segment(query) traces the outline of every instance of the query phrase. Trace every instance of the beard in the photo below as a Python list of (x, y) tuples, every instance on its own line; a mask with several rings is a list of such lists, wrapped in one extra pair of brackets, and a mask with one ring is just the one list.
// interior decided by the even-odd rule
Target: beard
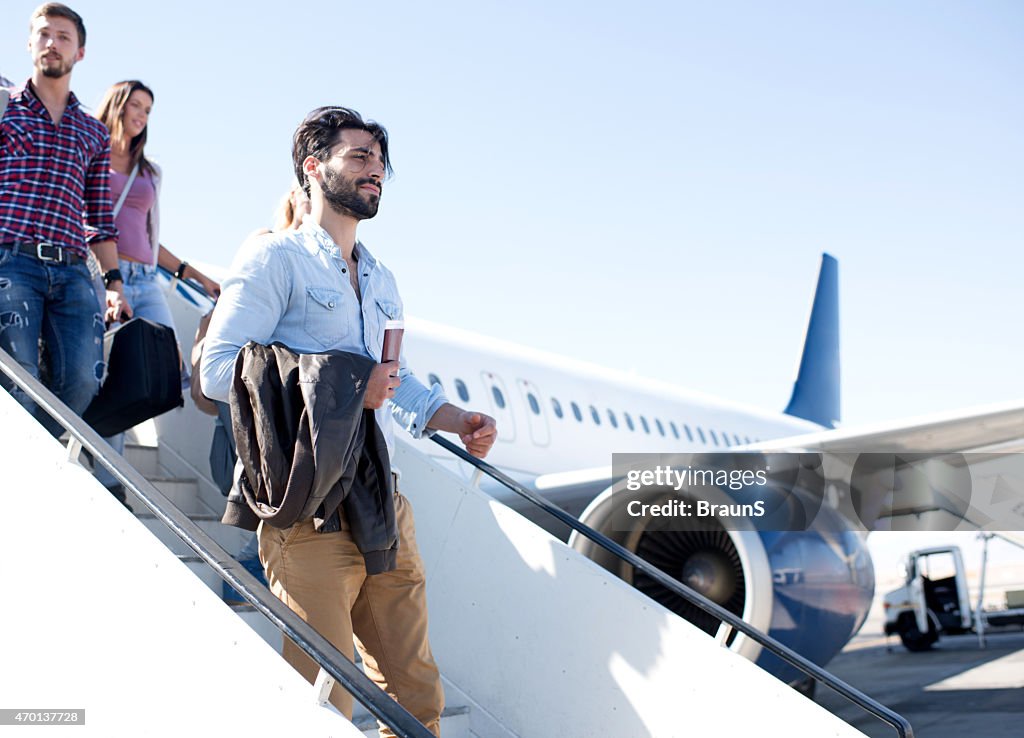
[(322, 191), (326, 202), (337, 213), (350, 216), (359, 220), (373, 218), (377, 212), (380, 198), (376, 195), (363, 193), (358, 188), (365, 184), (372, 184), (380, 188), (380, 182), (367, 178), (349, 180), (340, 172), (328, 165), (325, 169)]
[(43, 76), (56, 79), (65, 76), (71, 72), (74, 65), (74, 61), (65, 60), (58, 55), (52, 55), (39, 58), (39, 66)]

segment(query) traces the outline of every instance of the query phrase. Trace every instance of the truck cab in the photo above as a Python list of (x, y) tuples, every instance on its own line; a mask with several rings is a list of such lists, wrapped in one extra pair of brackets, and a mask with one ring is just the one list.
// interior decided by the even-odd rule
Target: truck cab
[(883, 601), (886, 621), (884, 630), (887, 635), (898, 634), (904, 646), (911, 651), (926, 651), (938, 640), (940, 633), (957, 634), (968, 632), (972, 627), (972, 615), (962, 554), (958, 546), (921, 549), (911, 552), (904, 562), (905, 582), (902, 587), (886, 594)]

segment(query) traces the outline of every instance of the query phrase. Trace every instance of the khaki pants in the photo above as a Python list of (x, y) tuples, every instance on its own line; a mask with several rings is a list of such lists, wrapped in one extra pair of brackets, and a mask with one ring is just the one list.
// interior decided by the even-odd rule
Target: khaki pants
[[(428, 637), (424, 570), (415, 540), (412, 507), (403, 495), (395, 493), (395, 501), (400, 543), (396, 570), (367, 577), (362, 557), (348, 530), (324, 534), (316, 533), (311, 520), (282, 530), (261, 524), (259, 530), (259, 552), (271, 591), (349, 658), (353, 657), (353, 638), (361, 656), (366, 674), (437, 736), (444, 699), (439, 673), (429, 648)], [(312, 684), (319, 671), (318, 665), (286, 637), (284, 641), (284, 658)], [(351, 719), (353, 697), (338, 684), (333, 687), (330, 702)], [(390, 737), (395, 734), (382, 725), (379, 735)]]

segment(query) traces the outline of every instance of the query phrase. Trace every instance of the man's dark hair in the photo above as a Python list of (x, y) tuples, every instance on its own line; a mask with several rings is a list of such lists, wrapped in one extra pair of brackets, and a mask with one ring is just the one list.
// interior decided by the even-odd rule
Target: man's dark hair
[(78, 35), (79, 48), (84, 47), (86, 43), (86, 30), (81, 16), (66, 5), (59, 3), (44, 3), (35, 10), (30, 18), (30, 28), (35, 19), (39, 17), (60, 17), (68, 19), (75, 24)]
[(364, 130), (371, 134), (379, 145), (386, 175), (390, 176), (392, 172), (388, 149), (388, 135), (383, 126), (371, 120), (364, 121), (360, 114), (354, 110), (338, 106), (327, 106), (317, 108), (310, 112), (296, 130), (293, 139), (293, 163), (297, 179), (306, 194), (310, 196), (310, 185), (302, 169), (302, 163), (310, 155), (324, 162), (329, 157), (330, 149), (338, 142), (340, 132), (347, 129)]

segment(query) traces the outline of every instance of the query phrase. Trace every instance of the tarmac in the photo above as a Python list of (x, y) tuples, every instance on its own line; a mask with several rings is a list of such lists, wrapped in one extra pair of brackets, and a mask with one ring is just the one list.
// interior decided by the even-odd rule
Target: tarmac
[[(896, 636), (887, 639), (881, 632), (880, 623), (869, 621), (861, 631), (826, 668), (835, 675), (901, 715), (909, 721), (917, 738), (1024, 738), (1024, 631), (1016, 626), (987, 632), (986, 649), (980, 649), (977, 635), (943, 636), (930, 651), (917, 653), (907, 651)], [(898, 736), (894, 729), (820, 684), (815, 701), (872, 738)]]

